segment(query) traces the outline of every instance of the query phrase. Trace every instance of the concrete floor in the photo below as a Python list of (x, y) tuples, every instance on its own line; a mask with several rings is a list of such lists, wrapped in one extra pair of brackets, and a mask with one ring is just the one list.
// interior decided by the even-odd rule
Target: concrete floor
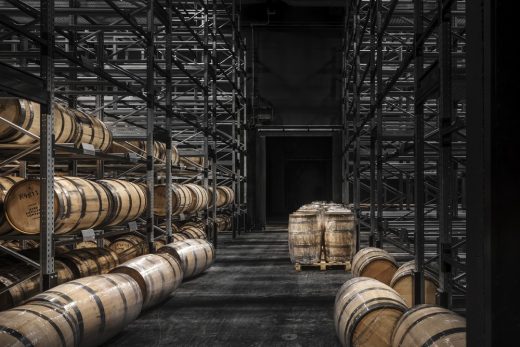
[(311, 270), (296, 272), (289, 261), (286, 232), (252, 232), (233, 241), (229, 235), (223, 235), (219, 241), (216, 263), (203, 275), (183, 283), (169, 300), (145, 312), (121, 333), (109, 342), (107, 346), (312, 346), (339, 346), (333, 323), (333, 307), (335, 295), (340, 286), (350, 278), (350, 274), (340, 270), (315, 271)]

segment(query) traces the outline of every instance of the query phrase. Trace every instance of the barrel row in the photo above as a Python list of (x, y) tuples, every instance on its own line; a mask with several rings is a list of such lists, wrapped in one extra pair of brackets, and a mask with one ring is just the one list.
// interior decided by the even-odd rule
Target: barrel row
[[(141, 156), (146, 157), (147, 153), (147, 141), (139, 141), (114, 141), (111, 146), (109, 151), (112, 153), (135, 153)], [(158, 141), (153, 141), (153, 156), (162, 162), (166, 162), (167, 154), (166, 144)], [(179, 154), (176, 146), (172, 146), (171, 161), (171, 165), (179, 165)]]
[(322, 259), (330, 263), (344, 263), (350, 261), (355, 252), (356, 238), (356, 220), (354, 214), (343, 206), (338, 204), (314, 202), (303, 206), (295, 212), (289, 216), (288, 236), (290, 257), (292, 262), (302, 264), (312, 264), (319, 263)]
[(447, 346), (461, 347), (466, 346), (466, 324), (465, 319), (446, 309), (432, 305), (419, 305), (409, 310), (405, 301), (397, 292), (387, 285), (375, 279), (364, 277), (356, 277), (344, 283), (336, 295), (334, 310), (334, 321), (336, 332), (342, 346), (370, 347), (374, 346), (387, 347)]
[[(108, 179), (93, 181), (80, 178), (63, 176), (64, 177), (55, 177), (54, 190), (54, 202), (55, 234), (65, 234), (86, 229), (119, 225), (136, 219), (145, 211), (147, 203), (146, 192), (137, 184), (126, 181), (114, 179)], [(1, 187), (7, 187), (5, 195), (0, 194), (0, 206), (5, 212), (0, 214), (4, 219), (0, 219), (0, 235), (9, 233), (13, 231), (26, 234), (38, 234), (40, 230), (40, 181), (35, 179), (19, 180), (14, 179), (14, 183), (7, 183), (5, 176), (0, 182)]]
[(165, 300), (180, 284), (183, 278), (191, 277), (207, 269), (214, 260), (214, 250), (210, 243), (205, 240), (186, 240), (163, 246), (164, 251), (157, 254), (140, 256), (116, 267), (108, 274), (86, 277), (65, 283), (33, 297), (24, 305), (0, 313), (0, 345), (19, 346), (93, 346), (102, 344), (122, 330), (140, 314), (142, 310), (153, 306)]
[[(108, 151), (112, 143), (112, 134), (104, 123), (96, 117), (58, 103), (53, 104), (54, 124), (54, 134), (56, 143), (73, 143), (78, 147), (83, 143), (92, 145), (95, 148), (104, 152)], [(31, 133), (37, 136), (41, 135), (40, 134), (41, 109), (40, 104), (20, 98), (2, 98), (0, 101), (0, 113), (5, 119)], [(36, 139), (2, 122), (0, 125), (0, 143), (21, 144), (28, 144), (35, 143)]]
[[(399, 267), (394, 257), (384, 250), (373, 247), (368, 247), (359, 251), (354, 257), (352, 263), (352, 275), (356, 277), (369, 277), (388, 285), (398, 292), (405, 301), (408, 307), (413, 307), (413, 279), (416, 262), (412, 261), (405, 263)], [(425, 304), (434, 304), (436, 301), (436, 295), (438, 286), (438, 282), (434, 274), (425, 268), (424, 272)]]

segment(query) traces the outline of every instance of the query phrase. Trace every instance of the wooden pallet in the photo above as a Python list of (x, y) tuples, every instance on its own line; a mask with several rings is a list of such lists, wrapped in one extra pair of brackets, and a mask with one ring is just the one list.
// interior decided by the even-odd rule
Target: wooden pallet
[(351, 263), (349, 262), (328, 262), (322, 261), (318, 263), (309, 264), (305, 264), (295, 263), (295, 270), (299, 272), (303, 270), (304, 269), (314, 269), (319, 268), (320, 271), (324, 271), (328, 269), (344, 269), (344, 271), (350, 271), (351, 269)]

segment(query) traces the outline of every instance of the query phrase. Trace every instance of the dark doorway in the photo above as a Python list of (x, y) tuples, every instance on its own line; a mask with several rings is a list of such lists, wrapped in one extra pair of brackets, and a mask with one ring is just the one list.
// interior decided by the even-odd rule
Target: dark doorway
[(315, 137), (309, 136), (307, 137), (268, 137), (266, 145), (266, 174), (267, 178), (266, 211), (267, 223), (287, 223), (288, 215), (303, 204), (316, 200), (332, 200), (332, 137)]

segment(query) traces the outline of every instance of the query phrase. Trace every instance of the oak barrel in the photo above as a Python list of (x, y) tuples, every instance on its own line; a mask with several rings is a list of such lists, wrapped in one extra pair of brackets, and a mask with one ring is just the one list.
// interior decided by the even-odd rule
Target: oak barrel
[(343, 346), (370, 347), (390, 347), (392, 333), (397, 322), (407, 308), (403, 299), (390, 287), (374, 279), (363, 277), (358, 277), (345, 282), (336, 295), (334, 310), (334, 317), (336, 332)]
[[(93, 228), (102, 224), (109, 214), (109, 197), (107, 193), (100, 185), (95, 182), (75, 177), (56, 177), (54, 185), (54, 200), (55, 234), (64, 234), (85, 229)], [(6, 217), (10, 225), (17, 231), (27, 234), (38, 234), (40, 230), (40, 180), (28, 179), (16, 183), (8, 192), (5, 201), (5, 207)]]
[(173, 242), (183, 241), (184, 240), (188, 239), (188, 238), (185, 234), (181, 233), (172, 233)]
[[(28, 100), (15, 98), (2, 98), (0, 101), (0, 116), (7, 120), (36, 135), (39, 136), (40, 132), (40, 104)], [(35, 139), (19, 131), (3, 122), (0, 122), (0, 143), (24, 144), (28, 144), (36, 142)]]
[[(178, 215), (185, 212), (191, 204), (192, 194), (191, 196), (190, 190), (183, 185), (174, 183), (171, 187), (172, 193), (172, 215)], [(166, 216), (166, 185), (156, 185), (154, 189), (154, 214), (162, 217)]]
[(19, 347), (25, 347), (29, 346), (40, 347), (60, 347), (77, 346), (79, 342), (79, 332), (78, 323), (72, 315), (63, 308), (50, 303), (34, 303), (17, 307), (0, 313), (0, 346)]
[(395, 328), (392, 338), (392, 347), (414, 347), (418, 346), (441, 347), (447, 346), (454, 347), (466, 347), (466, 319), (447, 309), (432, 305), (418, 305), (407, 311), (398, 322)]
[(172, 256), (166, 253), (160, 254), (152, 254), (144, 255), (128, 261), (112, 270), (111, 273), (124, 273), (132, 277), (138, 283), (142, 293), (143, 299), (143, 309), (153, 306), (163, 301), (179, 286), (183, 279), (183, 273), (181, 264), (178, 258)]
[(324, 246), (325, 260), (328, 262), (344, 262), (351, 261), (352, 257), (355, 252), (356, 244), (356, 223), (354, 214), (341, 211), (333, 212), (331, 211), (324, 214)]
[(200, 239), (188, 239), (181, 241), (176, 241), (165, 246), (158, 250), (158, 253), (168, 253), (174, 256), (178, 256), (181, 262), (185, 279), (195, 276), (203, 272), (211, 266), (215, 259), (215, 250), (212, 244), (206, 240)]
[[(415, 268), (415, 261), (411, 261), (405, 263), (398, 268), (390, 282), (390, 286), (401, 295), (409, 307), (413, 307), (413, 275)], [(438, 282), (433, 273), (425, 269), (424, 274), (425, 304), (436, 304), (436, 295), (438, 286)]]
[(59, 306), (67, 311), (79, 324), (79, 334), (80, 346), (98, 346), (119, 332), (129, 323), (136, 319), (141, 311), (143, 303), (142, 293), (136, 281), (129, 275), (118, 273), (87, 277), (71, 281), (53, 288), (32, 298), (28, 303), (35, 303), (48, 302)]
[(231, 187), (223, 186), (217, 186), (217, 190), (219, 191), (218, 198), (219, 196), (219, 200), (217, 200), (217, 207), (224, 207), (230, 205), (234, 202), (235, 198), (235, 196), (234, 192)]
[(147, 253), (147, 246), (145, 241), (142, 237), (135, 235), (131, 234), (127, 234), (119, 237), (112, 242), (109, 248), (116, 253), (121, 264), (129, 260), (137, 257)]
[[(85, 241), (79, 242), (75, 245), (75, 249), (88, 248), (97, 248), (98, 246), (97, 241), (89, 240), (90, 241)], [(102, 239), (102, 246), (106, 248), (110, 246), (111, 242), (107, 239)]]
[(192, 184), (187, 184), (183, 186), (188, 189), (191, 195), (191, 203), (184, 212), (190, 214), (195, 213), (204, 209), (205, 209), (208, 204), (209, 200), (208, 191), (200, 185)]
[(105, 226), (113, 226), (136, 220), (140, 216), (144, 213), (147, 203), (147, 196), (141, 187), (134, 183), (127, 181), (115, 179), (105, 179), (97, 181), (109, 194), (111, 204), (111, 208), (107, 218), (103, 224)]
[(13, 176), (7, 176), (3, 177), (0, 177), (0, 235), (8, 234), (8, 233), (12, 232), (12, 228), (6, 220), (4, 211), (5, 209), (4, 201), (6, 196), (8, 192), (14, 184), (23, 180), (24, 179), (19, 177)]
[(291, 263), (310, 264), (316, 263), (320, 261), (321, 253), (322, 233), (320, 227), (319, 229), (317, 214), (299, 212), (289, 215), (288, 236), (289, 252)]
[(367, 247), (357, 252), (353, 258), (352, 263), (352, 274), (354, 277), (358, 276), (374, 278), (385, 284), (389, 285), (392, 278), (398, 268), (395, 260), (389, 253), (382, 249), (371, 247)]
[[(0, 310), (4, 310), (16, 306), (25, 300), (35, 295), (40, 292), (39, 271), (33, 267), (29, 265), (21, 263), (17, 263), (2, 268), (0, 271)], [(59, 260), (55, 260), (55, 271), (57, 275), (57, 283), (60, 284), (67, 282), (74, 279), (73, 271), (69, 267)], [(15, 285), (5, 291), (3, 291), (11, 285)]]
[(110, 148), (112, 144), (112, 134), (104, 123), (96, 117), (77, 110), (68, 108), (67, 111), (73, 113), (78, 126), (78, 135), (75, 143), (78, 147), (83, 143), (89, 144), (103, 152), (107, 152)]
[(207, 238), (204, 229), (201, 228), (190, 224), (185, 224), (187, 225), (183, 225), (180, 229), (180, 232), (185, 235), (190, 239), (205, 239)]
[(80, 278), (88, 276), (104, 274), (108, 273), (113, 268), (119, 264), (119, 259), (117, 254), (112, 250), (104, 248), (83, 248), (81, 249), (75, 249), (66, 253), (57, 256), (56, 258), (60, 260), (70, 268), (74, 274), (74, 278)]

